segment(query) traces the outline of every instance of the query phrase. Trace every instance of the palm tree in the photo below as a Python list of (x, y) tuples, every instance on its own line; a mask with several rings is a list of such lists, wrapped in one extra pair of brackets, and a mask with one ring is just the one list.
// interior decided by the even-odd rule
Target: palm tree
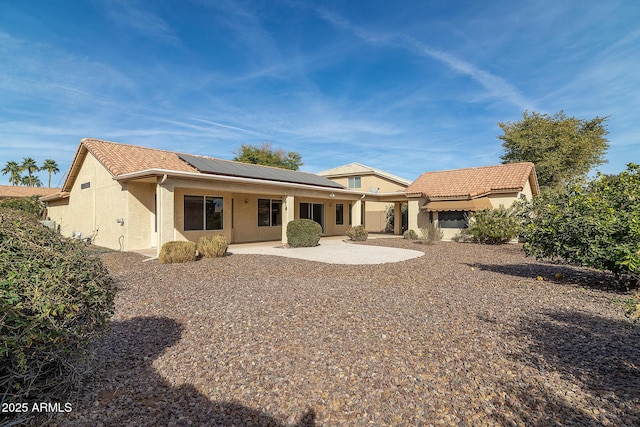
[(0, 172), (4, 175), (9, 174), (9, 181), (12, 185), (16, 186), (16, 185), (20, 184), (21, 180), (20, 171), (21, 173), (21, 166), (17, 162), (13, 161), (7, 161), (6, 165)]
[(42, 183), (39, 177), (38, 176), (34, 176), (28, 177), (30, 176), (25, 176), (21, 178), (21, 184), (26, 186), (33, 187), (41, 187)]
[(32, 176), (34, 172), (38, 171), (39, 169), (36, 162), (33, 158), (27, 157), (25, 158), (24, 158), (22, 163), (20, 166), (21, 171), (27, 171), (28, 175), (28, 183), (30, 183), (26, 185), (34, 186), (32, 184), (33, 180)]
[(50, 159), (46, 159), (43, 164), (40, 168), (40, 170), (47, 171), (48, 173), (48, 186), (50, 189), (51, 185), (51, 177), (52, 173), (55, 174), (59, 172), (58, 164), (54, 160)]

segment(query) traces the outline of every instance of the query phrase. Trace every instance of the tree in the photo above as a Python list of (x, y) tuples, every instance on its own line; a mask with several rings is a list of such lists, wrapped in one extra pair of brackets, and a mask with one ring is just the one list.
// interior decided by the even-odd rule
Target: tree
[(628, 283), (633, 286), (640, 285), (640, 165), (629, 164), (627, 170), (617, 175), (598, 175), (597, 179), (590, 182), (569, 184), (564, 192), (552, 192), (534, 199), (531, 216), (523, 234), (525, 241), (524, 249), (526, 254), (541, 258), (558, 259), (571, 263), (612, 272), (620, 279), (624, 278), (629, 279)]
[(1, 172), (4, 175), (9, 175), (9, 182), (13, 185), (20, 185), (22, 178), (20, 175), (21, 170), (21, 166), (17, 162), (13, 161), (7, 161), (5, 166)]
[(544, 189), (561, 187), (575, 178), (585, 176), (593, 167), (607, 162), (603, 157), (609, 146), (606, 136), (608, 132), (605, 126), (607, 117), (597, 117), (591, 120), (583, 120), (567, 116), (561, 111), (551, 116), (546, 114), (530, 113), (524, 111), (522, 121), (501, 123), (497, 124), (505, 134), (497, 137), (502, 140), (505, 153), (501, 158), (504, 163), (531, 162), (535, 164), (540, 187)]
[(28, 175), (28, 179), (25, 185), (34, 186), (33, 173), (37, 172), (39, 169), (36, 162), (33, 158), (25, 157), (20, 167), (21, 171), (26, 171)]
[(25, 186), (34, 187), (41, 187), (42, 183), (39, 177), (37, 176), (22, 176), (21, 179), (20, 184)]
[(46, 159), (43, 164), (40, 168), (40, 170), (49, 172), (48, 173), (48, 186), (50, 189), (51, 185), (51, 175), (59, 172), (58, 164), (53, 160), (51, 159)]
[(272, 149), (271, 143), (264, 143), (260, 146), (246, 145), (242, 145), (237, 156), (233, 160), (245, 163), (256, 164), (268, 166), (272, 166), (292, 170), (298, 170), (303, 164), (300, 154), (296, 152), (286, 152), (281, 149)]

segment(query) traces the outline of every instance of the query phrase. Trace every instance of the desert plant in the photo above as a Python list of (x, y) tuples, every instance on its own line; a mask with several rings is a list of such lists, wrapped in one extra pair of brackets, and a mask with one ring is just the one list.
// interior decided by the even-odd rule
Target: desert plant
[(160, 263), (182, 263), (196, 260), (196, 245), (194, 242), (186, 241), (173, 241), (163, 244), (159, 257)]
[(88, 340), (99, 332), (113, 314), (115, 287), (100, 259), (91, 255), (81, 243), (64, 237), (39, 223), (34, 215), (3, 207), (0, 211), (0, 314), (0, 394), (2, 402), (42, 402), (61, 397), (77, 377)]
[(199, 254), (207, 258), (225, 257), (229, 244), (227, 238), (223, 235), (215, 235), (213, 236), (204, 236), (200, 238), (197, 244), (197, 249)]
[(507, 209), (501, 206), (496, 209), (487, 209), (476, 212), (470, 220), (467, 232), (473, 241), (485, 244), (504, 244), (519, 236), (522, 230), (521, 222), (520, 218), (516, 214), (513, 207)]
[(347, 230), (346, 235), (351, 239), (349, 240), (358, 241), (366, 241), (368, 237), (368, 233), (363, 225), (357, 225), (359, 226), (354, 226)]
[(443, 237), (443, 233), (441, 229), (433, 223), (429, 223), (426, 227), (421, 228), (422, 235), (422, 239), (429, 243), (433, 243), (436, 241), (440, 241)]
[(410, 229), (406, 231), (405, 231), (403, 235), (403, 239), (414, 240), (418, 239), (418, 235), (417, 234), (414, 230)]
[(473, 237), (469, 235), (468, 230), (469, 229), (462, 229), (462, 230), (451, 238), (452, 241), (461, 243), (472, 242), (474, 241)]
[(287, 226), (287, 240), (290, 247), (313, 247), (318, 245), (322, 231), (322, 227), (315, 221), (308, 219), (295, 219), (297, 220), (290, 221)]

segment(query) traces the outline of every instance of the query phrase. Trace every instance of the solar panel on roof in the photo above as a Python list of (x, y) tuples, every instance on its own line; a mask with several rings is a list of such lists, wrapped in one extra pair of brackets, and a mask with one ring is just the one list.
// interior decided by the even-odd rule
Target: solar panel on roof
[(177, 154), (181, 159), (200, 171), (200, 172), (220, 175), (267, 180), (281, 182), (294, 183), (333, 188), (344, 188), (342, 185), (323, 177), (309, 173), (256, 165), (195, 156), (184, 154)]

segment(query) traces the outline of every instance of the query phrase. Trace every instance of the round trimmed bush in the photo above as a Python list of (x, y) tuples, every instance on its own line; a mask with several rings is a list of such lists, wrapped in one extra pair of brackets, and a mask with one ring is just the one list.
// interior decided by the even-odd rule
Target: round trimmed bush
[(368, 237), (368, 233), (363, 225), (360, 225), (352, 227), (346, 232), (346, 234), (351, 240), (356, 241), (366, 241)]
[(163, 244), (159, 257), (159, 261), (162, 263), (181, 263), (195, 261), (196, 259), (196, 243), (189, 241), (170, 241)]
[(313, 247), (318, 245), (322, 231), (322, 227), (315, 221), (308, 219), (297, 219), (288, 223), (287, 228), (287, 240), (290, 247)]
[(223, 235), (214, 235), (212, 236), (204, 236), (199, 239), (197, 246), (198, 253), (203, 256), (207, 258), (211, 258), (224, 257), (227, 252), (229, 244), (227, 238)]

